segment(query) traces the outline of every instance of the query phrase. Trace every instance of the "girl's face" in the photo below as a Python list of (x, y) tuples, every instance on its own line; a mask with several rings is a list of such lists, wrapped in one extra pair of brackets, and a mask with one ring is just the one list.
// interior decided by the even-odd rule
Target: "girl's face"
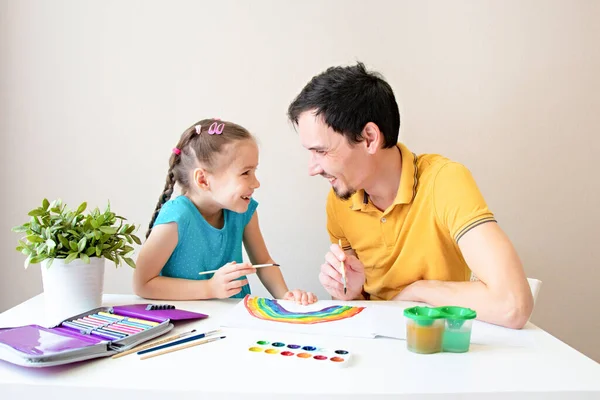
[(256, 171), (258, 164), (258, 148), (254, 140), (243, 140), (231, 144), (224, 150), (231, 155), (223, 155), (223, 160), (218, 160), (217, 163), (220, 167), (208, 176), (209, 189), (215, 202), (219, 204), (222, 208), (228, 209), (239, 213), (243, 213), (247, 211), (254, 190), (260, 187), (260, 183), (256, 176)]

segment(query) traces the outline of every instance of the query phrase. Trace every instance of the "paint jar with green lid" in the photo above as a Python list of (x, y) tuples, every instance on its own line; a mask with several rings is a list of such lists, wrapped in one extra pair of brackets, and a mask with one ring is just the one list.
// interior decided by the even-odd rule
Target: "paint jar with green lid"
[(435, 308), (423, 307), (418, 306), (410, 308), (404, 310), (404, 314), (406, 318), (407, 344), (407, 348), (413, 352), (423, 354), (430, 354), (442, 351), (442, 343), (445, 324), (441, 312)]
[(462, 353), (469, 351), (473, 319), (475, 319), (477, 314), (474, 310), (467, 308), (451, 306), (437, 308), (444, 314), (445, 326), (442, 347), (444, 352)]
[(406, 318), (407, 348), (412, 352), (426, 354), (436, 353), (441, 351), (459, 353), (467, 352), (470, 347), (472, 324), (477, 315), (473, 309), (454, 306), (433, 307), (418, 306), (405, 309), (403, 314)]

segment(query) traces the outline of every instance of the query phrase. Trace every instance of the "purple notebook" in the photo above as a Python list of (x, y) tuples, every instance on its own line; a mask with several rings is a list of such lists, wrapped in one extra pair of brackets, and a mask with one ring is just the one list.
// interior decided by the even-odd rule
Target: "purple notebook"
[(99, 308), (68, 318), (51, 328), (32, 325), (10, 328), (0, 328), (0, 359), (22, 366), (35, 367), (46, 367), (65, 364), (94, 358), (103, 357), (127, 350), (170, 331), (174, 326), (172, 321), (205, 319), (209, 315), (177, 309), (173, 306), (165, 305), (135, 304), (129, 305)]

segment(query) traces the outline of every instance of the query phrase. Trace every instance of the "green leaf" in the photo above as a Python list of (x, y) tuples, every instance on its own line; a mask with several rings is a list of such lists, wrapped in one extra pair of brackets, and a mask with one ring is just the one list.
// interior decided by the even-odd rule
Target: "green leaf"
[(111, 244), (112, 242), (111, 238), (112, 239), (113, 239), (112, 235), (108, 234), (103, 234), (100, 239), (100, 242), (105, 243), (110, 241)]
[(29, 266), (31, 261), (32, 256), (30, 254), (26, 259), (24, 263), (24, 267), (26, 270)]
[(96, 240), (100, 240), (100, 239), (102, 235), (101, 231), (97, 230), (95, 231), (94, 232), (94, 237)]
[(104, 233), (111, 235), (115, 234), (117, 231), (117, 229), (113, 227), (103, 226), (102, 226), (98, 229)]
[(45, 259), (47, 258), (47, 256), (42, 254), (35, 256), (30, 259), (30, 264), (35, 264), (39, 263)]
[(132, 239), (134, 240), (136, 244), (141, 245), (141, 240), (135, 235), (131, 235)]
[(62, 245), (66, 248), (70, 248), (69, 241), (61, 234), (59, 234), (58, 237), (59, 240)]
[(90, 263), (90, 259), (89, 256), (84, 253), (80, 253), (80, 258), (85, 264), (89, 264)]
[(54, 260), (54, 258), (49, 258), (49, 260), (46, 264), (46, 268), (50, 268), (50, 267), (52, 264)]
[(47, 239), (45, 243), (48, 249), (48, 253), (50, 253), (56, 246), (56, 242), (55, 242), (51, 239)]
[(85, 237), (84, 237), (79, 241), (78, 246), (78, 250), (79, 252), (83, 252), (87, 243), (87, 241)]
[(65, 260), (65, 264), (69, 264), (72, 261), (78, 257), (78, 253), (72, 253), (67, 256)]
[(120, 249), (121, 252), (125, 254), (134, 251), (134, 248), (130, 246), (126, 246), (128, 245), (124, 246)]
[(78, 208), (75, 213), (77, 215), (82, 213), (87, 207), (87, 202), (83, 202)]
[(132, 258), (125, 257), (124, 260), (129, 266), (135, 269), (136, 267), (136, 265)]
[(72, 240), (70, 242), (69, 240), (69, 245), (71, 249), (72, 250), (77, 252), (79, 250), (78, 247), (77, 242), (76, 242)]
[(96, 256), (99, 257), (100, 257), (102, 249), (101, 251), (101, 249), (98, 245), (97, 247), (95, 247)]
[(114, 258), (111, 254), (107, 252), (108, 253), (103, 254), (104, 257), (113, 262), (116, 264), (116, 262)]
[(99, 224), (98, 223), (95, 219), (91, 219), (90, 222), (91, 225), (94, 229), (98, 229), (99, 228)]
[(89, 247), (85, 252), (86, 255), (91, 256), (96, 252), (96, 247)]
[(43, 243), (44, 241), (45, 240), (36, 235), (29, 235), (25, 237), (29, 242), (34, 243)]
[(19, 233), (26, 232), (29, 228), (29, 223), (26, 223), (26, 224), (18, 226), (11, 228), (11, 231)]
[(49, 202), (46, 198), (44, 198), (42, 204), (42, 208), (45, 210), (47, 210), (49, 206), (50, 203)]
[(28, 215), (33, 217), (45, 215), (45, 211), (39, 208), (37, 209), (35, 209), (29, 212)]
[(79, 239), (80, 235), (79, 233), (74, 230), (70, 229), (66, 231), (75, 237), (75, 238)]
[(21, 251), (21, 253), (27, 256), (33, 255), (32, 254), (32, 250), (27, 247), (23, 247)]

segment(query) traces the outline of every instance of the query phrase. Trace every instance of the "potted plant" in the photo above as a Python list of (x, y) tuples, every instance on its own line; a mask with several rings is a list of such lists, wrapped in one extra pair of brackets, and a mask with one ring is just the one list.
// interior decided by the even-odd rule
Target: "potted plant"
[(74, 315), (101, 306), (104, 283), (105, 258), (111, 261), (118, 267), (124, 263), (135, 269), (135, 263), (131, 256), (134, 250), (133, 244), (141, 244), (140, 239), (133, 233), (137, 230), (136, 225), (125, 223), (126, 219), (111, 212), (110, 202), (103, 213), (97, 208), (84, 214), (88, 203), (84, 202), (73, 212), (60, 199), (50, 202), (45, 198), (41, 206), (29, 211), (30, 221), (13, 228), (12, 231), (25, 233), (24, 237), (19, 241), (16, 249), (26, 256), (25, 269), (31, 264), (41, 263), (42, 279), (47, 313), (56, 318)]

